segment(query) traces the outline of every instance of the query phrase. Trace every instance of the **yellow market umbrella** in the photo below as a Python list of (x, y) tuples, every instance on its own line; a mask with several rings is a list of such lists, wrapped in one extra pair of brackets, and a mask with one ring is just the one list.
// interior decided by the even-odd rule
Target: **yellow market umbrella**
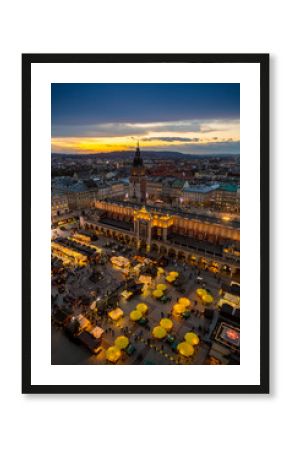
[(155, 338), (160, 339), (164, 338), (167, 334), (167, 333), (166, 329), (161, 326), (157, 326), (153, 328), (152, 333), (152, 334)]
[(203, 298), (201, 297), (207, 294), (207, 291), (204, 289), (199, 288), (196, 290), (196, 294), (201, 298)]
[(126, 348), (129, 344), (129, 340), (126, 336), (122, 335), (116, 338), (114, 343), (117, 348), (121, 350)]
[(162, 284), (157, 284), (157, 290), (159, 290), (163, 291), (167, 289), (167, 286), (166, 285), (161, 283)]
[(157, 289), (153, 291), (153, 296), (156, 298), (160, 298), (164, 295), (162, 290)]
[(133, 321), (137, 321), (141, 319), (142, 317), (142, 313), (138, 310), (135, 310), (131, 311), (130, 315), (130, 319)]
[(118, 347), (114, 346), (112, 346), (108, 348), (106, 352), (106, 359), (111, 362), (115, 363), (120, 359), (121, 355), (121, 351)]
[(202, 301), (205, 303), (212, 303), (214, 299), (213, 300), (213, 296), (209, 294), (206, 294), (202, 296)]
[(141, 312), (142, 315), (146, 314), (147, 310), (148, 312), (148, 308), (147, 304), (143, 303), (139, 303), (136, 307), (136, 310)]
[(169, 275), (176, 278), (179, 276), (179, 273), (174, 271), (170, 272), (169, 271)]
[(160, 326), (166, 330), (168, 332), (170, 332), (172, 330), (173, 326), (173, 321), (168, 318), (164, 318), (160, 320)]
[(194, 349), (192, 345), (184, 341), (179, 344), (178, 343), (177, 349), (179, 353), (183, 356), (188, 357), (192, 356), (194, 352)]
[(184, 313), (186, 308), (185, 307), (185, 306), (178, 303), (176, 303), (173, 307), (173, 313), (176, 315), (180, 315)]
[(176, 278), (169, 275), (166, 277), (166, 281), (168, 281), (170, 283), (174, 282)]
[(192, 332), (187, 332), (184, 337), (185, 341), (193, 346), (194, 345), (198, 345), (199, 341), (199, 338), (197, 334)]
[(191, 306), (191, 303), (189, 299), (185, 297), (182, 297), (178, 299), (178, 303), (184, 306), (186, 307), (184, 308), (189, 308), (187, 307)]

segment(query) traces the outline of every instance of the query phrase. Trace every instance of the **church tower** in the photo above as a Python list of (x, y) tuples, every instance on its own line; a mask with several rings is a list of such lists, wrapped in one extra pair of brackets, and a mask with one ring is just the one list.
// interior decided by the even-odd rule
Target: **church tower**
[(132, 201), (145, 204), (146, 202), (146, 178), (145, 169), (142, 158), (140, 153), (139, 142), (138, 143), (133, 161), (131, 172), (129, 187), (129, 199)]

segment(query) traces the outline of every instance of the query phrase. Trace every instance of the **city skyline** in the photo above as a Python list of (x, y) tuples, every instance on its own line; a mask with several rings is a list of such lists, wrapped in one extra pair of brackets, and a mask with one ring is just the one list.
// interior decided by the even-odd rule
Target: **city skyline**
[(137, 144), (134, 155), (107, 160), (87, 156), (74, 158), (58, 155), (52, 158), (51, 183), (51, 305), (51, 365), (79, 364), (114, 365), (240, 365), (240, 207), (239, 162), (237, 157), (197, 158), (194, 164), (184, 157), (180, 167), (167, 155), (163, 160), (145, 161)]
[(172, 151), (190, 154), (239, 154), (240, 142), (240, 84), (52, 84), (52, 112), (51, 149), (53, 153), (69, 153), (76, 154), (99, 153), (134, 150), (137, 139), (144, 150), (157, 151)]

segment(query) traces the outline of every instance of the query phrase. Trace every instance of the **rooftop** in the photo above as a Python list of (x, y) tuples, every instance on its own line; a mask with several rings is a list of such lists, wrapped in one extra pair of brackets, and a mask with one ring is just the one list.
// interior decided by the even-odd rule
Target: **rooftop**
[(214, 184), (212, 185), (192, 185), (184, 188), (183, 191), (186, 192), (207, 193), (210, 192), (217, 189), (221, 186), (218, 184)]
[(125, 182), (120, 180), (120, 181), (113, 180), (111, 181), (107, 181), (96, 179), (91, 178), (87, 180), (76, 180), (71, 177), (60, 177), (53, 180), (52, 187), (53, 192), (84, 192), (92, 190), (96, 190), (100, 188), (103, 188), (119, 184), (125, 184)]
[(228, 192), (233, 192), (233, 193), (238, 191), (239, 190), (239, 186), (234, 184), (223, 184), (225, 185), (220, 185), (219, 190), (225, 191)]
[[(171, 208), (167, 208), (156, 206), (152, 206), (146, 205), (146, 209), (150, 212), (154, 212), (164, 214), (169, 214), (174, 216), (181, 217), (187, 219), (197, 220), (206, 223), (213, 223), (231, 228), (240, 229), (240, 221), (234, 220), (229, 220), (225, 222), (224, 220), (218, 217), (214, 216), (205, 215), (194, 213), (190, 213), (183, 211), (178, 208), (175, 209)], [(119, 201), (114, 200), (116, 199), (107, 199), (102, 202), (123, 206), (127, 208), (131, 208), (135, 210), (140, 210), (140, 204), (135, 204), (131, 202)]]

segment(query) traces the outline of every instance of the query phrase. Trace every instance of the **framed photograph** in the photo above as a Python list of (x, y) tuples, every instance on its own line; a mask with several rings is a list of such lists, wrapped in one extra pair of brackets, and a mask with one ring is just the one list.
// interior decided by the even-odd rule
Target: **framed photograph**
[(22, 308), (22, 393), (242, 393), (269, 393), (269, 54), (23, 54), (22, 59), (22, 142), (23, 146), (22, 259), (23, 285)]

